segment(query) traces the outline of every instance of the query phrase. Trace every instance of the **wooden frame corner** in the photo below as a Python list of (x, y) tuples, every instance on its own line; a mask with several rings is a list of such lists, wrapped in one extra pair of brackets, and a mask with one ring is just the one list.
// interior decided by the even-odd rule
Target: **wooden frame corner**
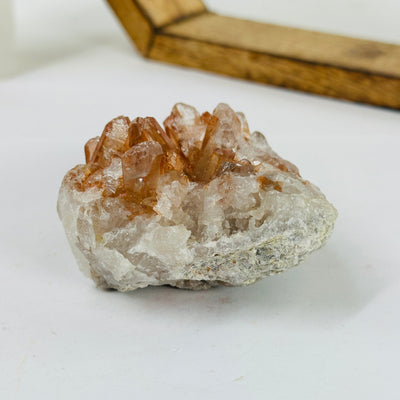
[(396, 109), (400, 109), (400, 46), (396, 45), (262, 23), (221, 16), (208, 11), (201, 0), (107, 0), (141, 53), (145, 56), (157, 60), (215, 72), (231, 76), (327, 96)]

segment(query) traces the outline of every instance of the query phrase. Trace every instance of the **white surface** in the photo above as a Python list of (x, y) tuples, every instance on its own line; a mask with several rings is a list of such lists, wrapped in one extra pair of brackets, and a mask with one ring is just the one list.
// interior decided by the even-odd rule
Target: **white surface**
[(1, 0), (0, 3), (0, 77), (7, 76), (14, 70), (15, 66), (15, 50), (14, 27), (13, 9), (12, 4), (12, 0)]
[[(399, 215), (400, 113), (331, 100), (142, 60), (136, 54), (103, 3), (91, 0), (83, 6), (77, 0), (64, 3), (18, 2), (19, 40), (23, 65), (15, 78), (0, 82), (0, 119), (1, 123), (0, 174), (1, 189), (0, 206), (0, 399), (106, 399), (118, 397), (149, 399), (165, 398), (178, 399), (377, 399), (394, 400), (399, 398), (398, 369), (400, 324)], [(328, 244), (299, 267), (246, 288), (225, 288), (203, 292), (190, 292), (167, 288), (146, 289), (127, 294), (97, 290), (77, 269), (55, 210), (57, 191), (64, 172), (83, 160), (83, 142), (100, 132), (107, 121), (118, 114), (166, 117), (175, 101), (184, 101), (206, 110), (223, 100), (246, 113), (252, 129), (264, 132), (274, 149), (298, 165), (304, 177), (318, 184), (340, 213), (336, 228)]]

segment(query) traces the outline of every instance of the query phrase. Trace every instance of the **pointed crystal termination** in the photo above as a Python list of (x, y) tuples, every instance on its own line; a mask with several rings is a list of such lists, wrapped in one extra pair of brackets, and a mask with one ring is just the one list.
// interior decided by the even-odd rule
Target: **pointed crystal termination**
[(251, 133), (244, 114), (233, 111), (227, 104), (219, 104), (212, 113), (206, 112), (201, 114), (193, 107), (178, 102), (162, 126), (152, 117), (130, 119), (121, 115), (107, 124), (101, 136), (89, 140), (85, 146), (86, 165), (78, 165), (66, 174), (59, 193), (58, 211), (72, 249), (83, 272), (92, 277), (98, 286), (113, 288), (124, 291), (152, 285), (170, 285), (183, 288), (198, 289), (221, 285), (231, 286), (248, 285), (266, 276), (280, 272), (299, 263), (310, 253), (324, 244), (332, 231), (337, 213), (318, 188), (302, 178), (297, 167), (274, 152), (263, 135), (258, 132)]
[[(121, 156), (122, 163), (123, 181), (124, 181), (125, 189), (138, 192), (142, 190), (146, 186), (156, 189), (154, 184), (150, 183), (151, 178), (155, 176), (157, 168), (160, 169), (161, 155), (163, 155), (162, 145), (155, 141), (145, 141), (133, 146)], [(161, 171), (156, 177), (157, 182)]]
[(121, 156), (121, 154), (129, 148), (126, 145), (128, 130), (130, 122), (129, 118), (120, 116), (112, 120), (106, 125), (100, 138), (93, 138), (88, 141), (85, 146), (85, 151), (86, 163), (97, 163), (99, 166), (104, 167), (108, 166), (112, 161), (115, 156)]
[(99, 142), (99, 137), (96, 138), (93, 138), (88, 140), (88, 141), (85, 145), (84, 149), (85, 153), (85, 160), (88, 165), (92, 160)]
[(128, 182), (134, 179), (143, 178), (148, 175), (152, 167), (154, 161), (158, 155), (163, 154), (162, 146), (158, 142), (152, 141), (146, 141), (135, 145), (122, 155), (122, 164), (124, 181)]
[(188, 158), (193, 151), (201, 148), (203, 139), (206, 131), (207, 124), (194, 107), (189, 106), (178, 102), (173, 108), (171, 114), (164, 122), (165, 129), (168, 136), (175, 139), (175, 144), (177, 141), (184, 156)]

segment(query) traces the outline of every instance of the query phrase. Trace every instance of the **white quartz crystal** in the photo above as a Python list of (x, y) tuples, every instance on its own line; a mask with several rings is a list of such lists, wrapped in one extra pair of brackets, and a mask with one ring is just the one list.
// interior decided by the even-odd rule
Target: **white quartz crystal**
[[(126, 170), (138, 181), (125, 192), (121, 159), (141, 150), (141, 157), (149, 157), (144, 143), (148, 143), (155, 149), (154, 158), (159, 157), (166, 145), (147, 141), (124, 150), (121, 146), (124, 135), (119, 135), (118, 152), (94, 171), (88, 180), (88, 165), (79, 165), (66, 174), (59, 193), (58, 211), (74, 254), (81, 269), (101, 287), (126, 291), (153, 285), (168, 285), (191, 289), (203, 289), (219, 285), (232, 286), (247, 285), (296, 265), (313, 251), (322, 246), (332, 231), (338, 213), (317, 187), (300, 177), (296, 167), (273, 152), (262, 134), (255, 132), (251, 136), (243, 114), (235, 114), (227, 105), (219, 105), (213, 113), (219, 120), (215, 139), (216, 147), (228, 147), (234, 150), (233, 159), (242, 163), (238, 168), (234, 162), (223, 161), (214, 175), (206, 181), (191, 179), (189, 173), (181, 172), (178, 178), (175, 170), (166, 170), (158, 177), (152, 193), (139, 200), (129, 190), (142, 190), (142, 177), (150, 168), (145, 165), (137, 166), (137, 174), (132, 169), (139, 158)], [(206, 122), (198, 120), (198, 127), (195, 122), (200, 117), (188, 106), (179, 104), (175, 109), (175, 128), (184, 131), (186, 122), (189, 130), (182, 137), (177, 133), (176, 142), (183, 143), (186, 158), (191, 148), (201, 148)], [(138, 202), (138, 211), (132, 213), (131, 201)], [(96, 154), (91, 154), (91, 163), (95, 162)], [(190, 131), (194, 131), (196, 136), (190, 139)], [(130, 133), (126, 127), (127, 144)], [(92, 178), (91, 184), (81, 185)]]

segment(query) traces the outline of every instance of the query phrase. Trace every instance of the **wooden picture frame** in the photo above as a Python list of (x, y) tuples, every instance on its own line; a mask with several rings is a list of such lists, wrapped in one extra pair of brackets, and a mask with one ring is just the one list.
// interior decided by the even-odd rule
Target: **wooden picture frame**
[(157, 60), (210, 71), (236, 77), (336, 98), (396, 109), (400, 109), (400, 46), (396, 45), (262, 23), (227, 17), (208, 11), (201, 0), (107, 0), (121, 22), (143, 56)]

